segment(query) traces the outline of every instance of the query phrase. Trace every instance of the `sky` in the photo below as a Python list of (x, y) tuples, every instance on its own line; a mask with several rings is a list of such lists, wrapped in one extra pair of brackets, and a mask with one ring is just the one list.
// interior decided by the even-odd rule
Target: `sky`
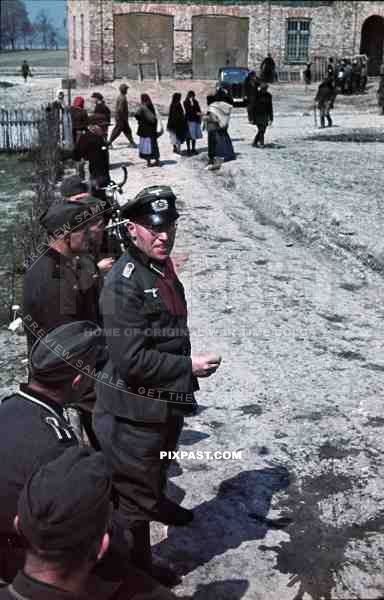
[(44, 9), (53, 22), (54, 26), (60, 30), (60, 32), (63, 32), (63, 22), (66, 15), (66, 0), (24, 0), (24, 3), (28, 12), (31, 21), (34, 21), (38, 13), (43, 9)]

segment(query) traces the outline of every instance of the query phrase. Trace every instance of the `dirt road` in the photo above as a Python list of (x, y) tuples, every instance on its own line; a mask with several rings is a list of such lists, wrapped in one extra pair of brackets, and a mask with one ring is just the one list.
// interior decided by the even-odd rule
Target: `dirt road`
[(265, 150), (250, 147), (255, 130), (247, 122), (245, 110), (236, 108), (230, 128), (238, 158), (216, 174), (205, 171), (206, 143), (200, 143), (201, 154), (193, 158), (174, 155), (166, 133), (160, 140), (163, 168), (148, 169), (135, 151), (119, 140), (110, 154), (118, 177), (118, 163), (129, 161), (128, 198), (147, 185), (167, 182), (178, 194), (181, 213), (176, 251), (188, 297), (194, 351), (215, 350), (223, 355), (223, 364), (215, 376), (201, 383), (199, 415), (186, 423), (180, 450), (191, 452), (241, 452), (243, 457), (232, 460), (180, 459), (171, 479), (170, 493), (195, 510), (196, 519), (190, 528), (169, 528), (167, 539), (157, 540), (156, 552), (174, 562), (184, 578), (177, 594), (203, 600), (331, 600), (353, 598), (376, 599), (384, 595), (383, 559), (384, 555), (383, 412), (384, 363), (383, 340), (383, 181), (383, 118), (377, 115), (373, 88), (366, 96), (337, 99), (333, 129), (315, 130), (312, 113), (308, 113), (314, 89), (308, 96), (300, 88), (271, 87), (275, 98), (275, 122), (267, 134)]
[(193, 348), (197, 351), (211, 349), (222, 353), (223, 365), (215, 376), (201, 383), (199, 416), (188, 420), (181, 449), (187, 451), (242, 451), (242, 460), (181, 460), (171, 490), (197, 513), (194, 525), (184, 529), (169, 529), (167, 540), (160, 541), (155, 550), (174, 562), (185, 576), (180, 593), (197, 593), (198, 599), (252, 600), (377, 598), (384, 594), (383, 559), (383, 370), (382, 281), (381, 266), (383, 211), (379, 191), (383, 188), (382, 161), (382, 120), (364, 98), (342, 99), (335, 114), (335, 128), (315, 131), (312, 115), (304, 116), (308, 100), (304, 93), (293, 92), (277, 99), (275, 125), (269, 130), (265, 150), (249, 147), (254, 133), (242, 109), (236, 109), (230, 129), (239, 159), (225, 165), (218, 174), (205, 171), (206, 153), (193, 158), (174, 156), (166, 135), (161, 138), (162, 169), (147, 169), (134, 150), (116, 146), (111, 161), (130, 160), (128, 194), (132, 196), (145, 185), (164, 183), (174, 186), (182, 210), (176, 252), (185, 261), (180, 273), (188, 291)]

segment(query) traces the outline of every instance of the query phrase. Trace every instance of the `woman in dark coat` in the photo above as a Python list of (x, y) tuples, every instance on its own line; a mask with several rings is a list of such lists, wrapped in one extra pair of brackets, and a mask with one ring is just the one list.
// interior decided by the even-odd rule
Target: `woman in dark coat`
[(267, 126), (273, 122), (273, 114), (272, 97), (268, 91), (268, 85), (263, 82), (260, 86), (260, 91), (256, 96), (252, 108), (253, 121), (258, 130), (253, 142), (251, 146), (257, 147), (260, 142), (260, 147), (264, 147), (264, 137)]
[(248, 119), (249, 123), (254, 124), (253, 122), (252, 107), (255, 101), (255, 98), (259, 92), (260, 81), (257, 76), (255, 71), (250, 71), (246, 78), (244, 82), (244, 89), (246, 97)]
[[(188, 92), (188, 93), (184, 102), (184, 108), (189, 132), (189, 136), (186, 141), (187, 145), (187, 149), (188, 153), (197, 154), (196, 147), (196, 140), (202, 138), (201, 123), (201, 118), (202, 114), (200, 106), (198, 102), (195, 97), (195, 92), (192, 90)], [(192, 145), (192, 151), (191, 148), (191, 143)]]
[(173, 93), (172, 100), (169, 109), (169, 113), (167, 125), (167, 130), (170, 135), (170, 139), (173, 146), (173, 151), (179, 154), (181, 145), (185, 142), (188, 136), (188, 130), (186, 116), (181, 101), (181, 93)]
[[(150, 97), (148, 94), (141, 94), (141, 103), (137, 111), (134, 115), (138, 122), (138, 127), (137, 134), (140, 138), (139, 145), (139, 156), (147, 161), (147, 167), (156, 166), (161, 166), (160, 160), (160, 154), (157, 140), (158, 134), (157, 128), (158, 122), (158, 117)], [(153, 159), (156, 161), (152, 165), (151, 161)]]

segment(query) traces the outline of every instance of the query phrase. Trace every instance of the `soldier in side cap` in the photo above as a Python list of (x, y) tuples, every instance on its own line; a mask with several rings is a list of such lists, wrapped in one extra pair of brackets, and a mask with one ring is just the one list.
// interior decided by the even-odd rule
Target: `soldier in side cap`
[(28, 477), (38, 468), (63, 453), (68, 448), (79, 444), (67, 418), (65, 407), (70, 404), (79, 402), (94, 386), (94, 381), (87, 372), (74, 366), (80, 363), (90, 371), (94, 367), (99, 356), (105, 352), (104, 340), (101, 329), (94, 322), (81, 321), (64, 324), (33, 344), (30, 356), (30, 367), (31, 377), (29, 383), (20, 385), (19, 391), (4, 399), (0, 406), (0, 461), (2, 466), (0, 482), (0, 534), (1, 578), (8, 581), (14, 576), (15, 565), (23, 556), (18, 539), (14, 537), (13, 520), (16, 510), (18, 497)]
[(0, 600), (22, 599), (27, 600), (135, 600), (174, 600), (173, 594), (136, 572), (127, 574), (127, 581), (104, 581), (94, 573), (95, 567), (106, 556), (110, 543), (110, 536), (108, 532), (110, 514), (111, 478), (103, 455), (84, 448), (69, 448), (57, 458), (45, 465), (28, 477), (17, 504), (17, 514), (14, 520), (15, 529), (26, 550), (25, 564), (8, 587), (0, 591)]
[[(114, 262), (114, 255), (120, 256), (119, 248), (113, 242), (108, 235), (108, 231), (104, 229), (101, 243), (97, 250), (96, 255), (93, 260), (97, 262), (97, 268), (103, 275), (110, 270)], [(87, 183), (80, 178), (77, 174), (64, 179), (60, 187), (60, 193), (65, 199), (71, 202), (81, 202), (87, 196), (89, 196), (89, 187)], [(101, 217), (103, 217), (105, 227), (110, 220), (113, 212), (111, 201), (107, 197), (105, 191), (93, 186), (92, 180), (90, 184), (92, 195), (104, 203)]]
[[(106, 204), (88, 195), (84, 195), (74, 201), (64, 201), (60, 204), (52, 205), (42, 217), (41, 222), (48, 234), (48, 242), (27, 266), (24, 278), (23, 312), (25, 329), (27, 337), (28, 351), (30, 351), (38, 331), (48, 332), (52, 329), (62, 324), (80, 320), (90, 320), (101, 323), (98, 305), (101, 282), (100, 272), (96, 263), (96, 256), (103, 240), (104, 226), (103, 213)], [(91, 413), (94, 397), (90, 394), (89, 401), (78, 409), (82, 425), (92, 445), (99, 448), (91, 426)]]
[[(95, 255), (102, 240), (104, 228), (103, 213), (106, 205), (101, 201), (87, 195), (75, 202), (64, 201), (60, 204), (55, 204), (50, 207), (40, 220), (48, 235), (47, 243), (40, 246), (36, 255), (32, 255), (29, 262), (25, 264), (23, 307), (29, 352), (36, 337), (36, 328), (47, 331), (61, 324), (68, 322), (87, 319), (99, 322), (98, 300), (100, 284), (99, 275), (95, 266), (93, 270), (82, 268), (81, 257), (85, 255)], [(37, 324), (32, 328), (31, 323)]]
[(169, 461), (160, 459), (160, 451), (173, 451), (177, 444), (185, 416), (196, 414), (194, 391), (198, 389), (197, 377), (206, 377), (217, 371), (221, 358), (214, 353), (192, 355), (187, 322), (187, 308), (183, 286), (176, 274), (170, 255), (174, 244), (178, 214), (175, 195), (169, 186), (154, 186), (143, 190), (121, 210), (121, 232), (127, 240), (127, 251), (115, 264), (105, 281), (101, 297), (101, 307), (105, 330), (111, 332), (106, 338), (110, 359), (103, 370), (108, 381), (121, 382), (114, 386), (104, 384), (102, 380), (97, 383), (94, 427), (102, 449), (110, 461), (119, 498), (119, 510), (114, 514), (121, 528), (130, 530), (135, 540), (133, 555), (136, 564), (162, 581), (176, 581), (168, 570), (153, 564), (149, 538), (149, 521), (154, 520), (170, 525), (188, 525), (194, 514), (165, 497), (166, 475)]

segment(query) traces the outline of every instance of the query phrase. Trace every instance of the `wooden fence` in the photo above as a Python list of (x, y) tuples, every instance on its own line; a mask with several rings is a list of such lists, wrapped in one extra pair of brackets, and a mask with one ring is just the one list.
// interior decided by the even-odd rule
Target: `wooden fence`
[(63, 113), (53, 110), (48, 106), (35, 109), (16, 109), (12, 110), (0, 109), (0, 152), (14, 152), (29, 151), (38, 147), (49, 139), (60, 145), (65, 145), (65, 142), (72, 139), (72, 134), (70, 118), (63, 119)]
[(0, 109), (0, 151), (5, 152), (12, 152), (30, 150), (38, 146), (39, 140), (39, 127), (45, 116), (43, 109), (22, 109), (10, 110)]

